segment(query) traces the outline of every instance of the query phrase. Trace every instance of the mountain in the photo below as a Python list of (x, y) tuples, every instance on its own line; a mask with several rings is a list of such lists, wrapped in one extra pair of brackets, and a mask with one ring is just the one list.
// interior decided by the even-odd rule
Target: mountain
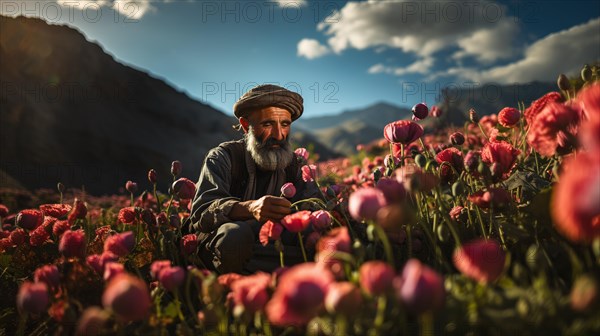
[(350, 155), (355, 153), (357, 144), (364, 144), (383, 137), (383, 130), (384, 126), (391, 122), (402, 119), (407, 119), (411, 117), (412, 113), (409, 109), (398, 107), (384, 102), (380, 102), (373, 105), (360, 109), (347, 110), (337, 114), (319, 117), (307, 118), (298, 119), (294, 124), (295, 128), (309, 133), (318, 139), (332, 151), (346, 155)]
[[(224, 141), (241, 138), (241, 134), (232, 129), (237, 120), (208, 105), (199, 102), (147, 73), (119, 63), (98, 45), (88, 41), (82, 33), (68, 26), (50, 25), (40, 19), (20, 17), (14, 18), (0, 16), (0, 187), (54, 188), (59, 180), (68, 187), (85, 188), (90, 194), (112, 194), (122, 188), (127, 180), (137, 181), (143, 189), (148, 188), (147, 171), (152, 168), (157, 169), (160, 189), (165, 191), (171, 180), (170, 165), (173, 160), (181, 160), (183, 168), (182, 175), (195, 181), (199, 175), (203, 159), (208, 150)], [(295, 142), (300, 146), (319, 142), (309, 135)], [(317, 144), (326, 158), (336, 154)]]
[(520, 103), (524, 103), (526, 108), (534, 101), (550, 91), (559, 91), (555, 83), (532, 82), (529, 83), (505, 85), (489, 84), (485, 84), (475, 88), (450, 89), (442, 90), (440, 105), (444, 113), (441, 120), (454, 125), (462, 125), (468, 118), (469, 109), (473, 108), (479, 116), (482, 116), (497, 113), (504, 107), (513, 107), (518, 108)]

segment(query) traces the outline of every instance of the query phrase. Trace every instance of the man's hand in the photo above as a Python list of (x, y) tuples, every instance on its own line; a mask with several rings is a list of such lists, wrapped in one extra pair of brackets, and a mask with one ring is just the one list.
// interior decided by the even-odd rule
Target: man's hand
[(234, 220), (246, 220), (254, 218), (255, 219), (262, 223), (266, 222), (268, 220), (278, 221), (287, 215), (291, 213), (291, 202), (285, 198), (267, 195), (256, 200), (252, 200), (236, 203), (233, 207), (229, 215), (230, 218)]
[(243, 202), (250, 214), (257, 220), (262, 223), (271, 220), (277, 221), (291, 213), (291, 202), (285, 198), (267, 195), (253, 201)]

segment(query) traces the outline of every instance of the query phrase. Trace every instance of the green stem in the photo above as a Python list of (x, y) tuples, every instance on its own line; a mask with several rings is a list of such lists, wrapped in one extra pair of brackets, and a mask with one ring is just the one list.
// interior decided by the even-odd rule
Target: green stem
[(291, 205), (290, 207), (295, 207), (299, 204), (306, 202), (312, 202), (317, 204), (323, 208), (321, 209), (326, 209), (327, 207), (325, 203), (321, 199), (317, 198), (309, 198), (307, 199), (303, 199), (296, 202)]
[(173, 201), (174, 195), (171, 195), (168, 206), (166, 210), (167, 219), (170, 220), (169, 217), (169, 213), (171, 206), (171, 205)]
[(307, 259), (307, 258), (303, 243), (302, 236), (300, 232), (298, 232), (298, 238), (302, 253), (305, 262), (309, 261)]
[(485, 239), (488, 240), (489, 238), (487, 235), (484, 224), (482, 218), (481, 213), (479, 207), (475, 205), (475, 208), (477, 216), (481, 226), (482, 233)]
[(130, 206), (133, 207), (134, 205), (134, 198), (133, 193), (130, 192)]
[(280, 264), (281, 268), (285, 267), (284, 260), (284, 256), (283, 251), (279, 251), (280, 257)]
[(160, 199), (158, 198), (157, 191), (157, 186), (155, 182), (153, 185), (153, 192), (155, 200), (156, 200), (158, 212), (159, 213), (161, 212), (161, 208)]
[(185, 319), (181, 310), (181, 303), (179, 294), (179, 290), (177, 287), (175, 290), (175, 300), (177, 313), (180, 320), (185, 324)]
[(386, 257), (389, 263), (393, 266), (395, 265), (392, 251), (391, 246), (387, 237), (387, 236), (382, 228), (378, 225), (370, 223), (369, 225), (373, 225), (377, 234), (383, 245), (385, 253), (386, 253)]
[(387, 303), (387, 297), (384, 295), (382, 295), (377, 298), (377, 309), (376, 316), (374, 322), (374, 328), (370, 334), (371, 335), (381, 335), (380, 330), (383, 324), (385, 316), (385, 312)]
[(489, 141), (489, 138), (483, 129), (483, 128), (480, 123), (481, 122), (477, 122), (477, 124), (482, 133), (486, 139), (487, 140)]

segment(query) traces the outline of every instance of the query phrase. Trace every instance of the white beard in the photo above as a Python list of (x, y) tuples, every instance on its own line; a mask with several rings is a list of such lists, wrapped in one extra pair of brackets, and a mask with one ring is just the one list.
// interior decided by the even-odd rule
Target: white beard
[(245, 133), (246, 147), (247, 151), (250, 152), (251, 156), (259, 168), (268, 171), (274, 171), (278, 169), (283, 169), (289, 165), (294, 157), (294, 154), (290, 147), (291, 147), (287, 139), (277, 143), (281, 146), (277, 148), (269, 148), (270, 144), (267, 143), (263, 144), (255, 135), (252, 127), (251, 126), (246, 134)]

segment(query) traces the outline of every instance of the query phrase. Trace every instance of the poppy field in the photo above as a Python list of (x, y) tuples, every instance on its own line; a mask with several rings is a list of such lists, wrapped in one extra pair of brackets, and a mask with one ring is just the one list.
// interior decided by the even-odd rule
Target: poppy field
[[(173, 161), (170, 176), (159, 176), (149, 167), (148, 181), (124, 182), (127, 195), (96, 198), (58, 183), (56, 191), (40, 190), (25, 201), (18, 190), (0, 191), (0, 335), (194, 335), (198, 334), (277, 335), (588, 335), (600, 333), (600, 86), (598, 69), (585, 66), (579, 78), (559, 77), (557, 90), (535, 100), (496, 111), (469, 111), (469, 120), (463, 126), (423, 127), (421, 120), (440, 118), (445, 111), (418, 103), (413, 109), (413, 120), (399, 120), (384, 127), (381, 140), (359, 146), (355, 156), (322, 162), (304, 148), (295, 149), (296, 158), (301, 161), (304, 181), (318, 184), (322, 197), (294, 203), (292, 213), (279, 222), (266, 221), (257, 240), (263, 245), (272, 244), (279, 250), (281, 267), (270, 273), (218, 274), (205, 268), (196, 251), (201, 247), (195, 234), (184, 231), (196, 190), (195, 177), (181, 177), (181, 162)], [(305, 263), (286, 265), (286, 251), (279, 237), (283, 231), (297, 232)], [(280, 196), (291, 198), (296, 192), (294, 185), (285, 184)], [(158, 190), (157, 181), (173, 181), (169, 190)]]

